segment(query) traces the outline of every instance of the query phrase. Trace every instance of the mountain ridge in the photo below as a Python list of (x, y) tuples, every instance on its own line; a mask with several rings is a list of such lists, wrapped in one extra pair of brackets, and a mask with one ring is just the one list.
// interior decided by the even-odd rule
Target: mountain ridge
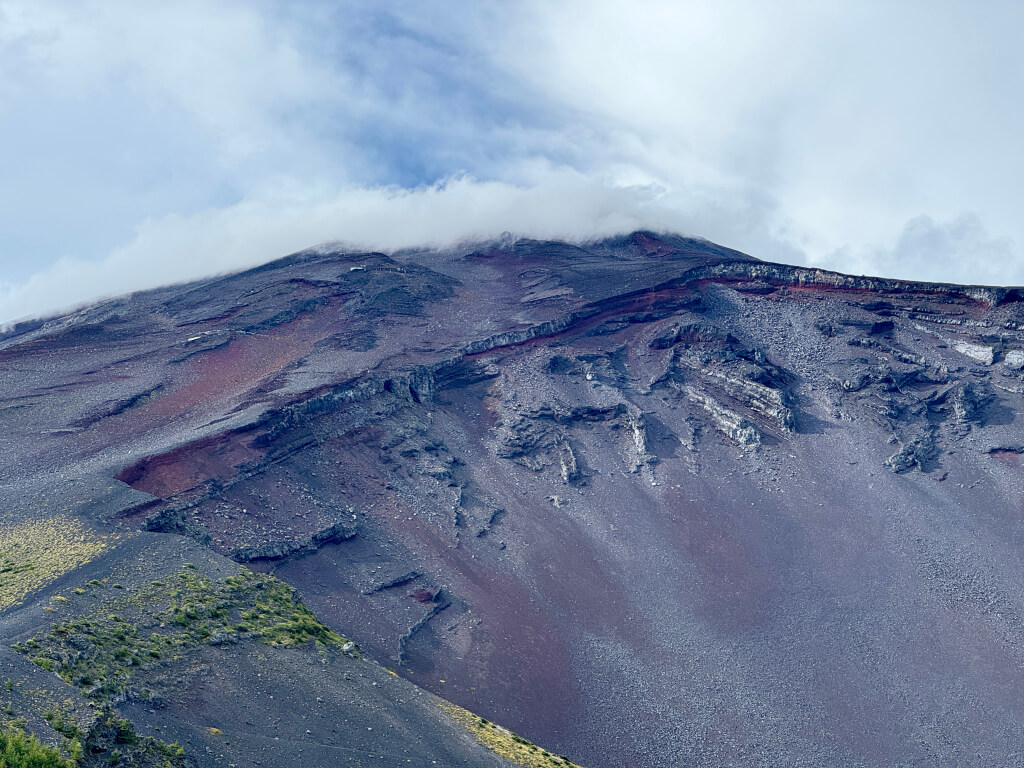
[[(292, 584), (322, 622), (412, 682), (588, 766), (744, 763), (886, 765), (902, 763), (1010, 765), (1022, 742), (1017, 696), (1024, 625), (1019, 557), (1020, 437), (1015, 418), (1024, 386), (1024, 325), (1018, 289), (858, 277), (760, 261), (701, 240), (640, 232), (585, 245), (507, 239), (449, 249), (356, 254), (317, 247), (241, 273), (130, 295), (0, 339), (0, 418), (11, 439), (0, 464), (7, 525), (64, 513), (109, 536), (182, 543), (227, 568), (233, 560)], [(185, 727), (182, 742), (200, 763), (211, 736)]]

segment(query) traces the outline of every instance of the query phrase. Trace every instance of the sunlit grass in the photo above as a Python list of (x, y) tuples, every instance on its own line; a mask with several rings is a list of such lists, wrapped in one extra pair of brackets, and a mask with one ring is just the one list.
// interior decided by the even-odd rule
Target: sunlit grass
[(511, 731), (478, 716), (469, 711), (448, 702), (442, 702), (441, 707), (454, 721), (463, 726), (474, 735), (478, 742), (505, 759), (524, 768), (582, 768), (564, 757), (549, 752), (521, 737)]
[(65, 515), (57, 515), (40, 520), (32, 520), (17, 524), (0, 524), (0, 611), (22, 601), (29, 593), (42, 587), (64, 574), (92, 560), (109, 546), (109, 540), (93, 532), (80, 521)]
[(248, 638), (274, 646), (301, 646), (311, 643), (320, 649), (337, 648), (353, 656), (360, 655), (356, 646), (317, 620), (290, 586), (274, 577), (245, 570), (219, 581), (201, 576), (190, 563), (181, 572), (128, 591), (95, 579), (85, 585), (96, 597), (105, 598), (88, 613), (54, 624), (45, 636), (29, 638), (14, 645), (15, 650), (30, 657), (37, 666), (57, 674), (94, 700), (102, 703), (127, 688), (136, 672), (176, 658), (202, 644), (232, 644)]

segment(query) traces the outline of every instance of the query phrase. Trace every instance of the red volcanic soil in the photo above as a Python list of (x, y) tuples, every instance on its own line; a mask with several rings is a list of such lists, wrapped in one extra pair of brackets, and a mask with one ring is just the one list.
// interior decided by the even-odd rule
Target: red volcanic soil
[[(303, 314), (291, 321), (260, 332), (235, 337), (222, 347), (200, 353), (190, 360), (176, 378), (187, 383), (125, 414), (134, 427), (145, 429), (144, 424), (156, 425), (190, 414), (209, 413), (218, 402), (244, 400), (245, 394), (281, 373), (312, 349), (317, 342), (345, 329), (347, 322), (329, 305), (319, 311)], [(244, 430), (206, 438), (142, 460), (122, 470), (116, 478), (137, 489), (162, 497), (175, 495), (213, 479), (225, 479), (234, 476), (240, 466), (260, 461), (266, 450), (253, 447), (261, 431)]]
[(1022, 464), (1022, 451), (1019, 449), (993, 449), (988, 452), (988, 455), (999, 462), (1011, 468), (1019, 468)]
[(139, 490), (160, 497), (169, 497), (196, 487), (215, 478), (233, 477), (241, 466), (258, 461), (265, 455), (265, 451), (252, 447), (259, 432), (248, 432), (241, 435), (229, 433), (208, 438), (185, 445), (163, 454), (144, 459), (122, 470), (115, 478)]
[(344, 318), (326, 308), (320, 312), (304, 314), (292, 321), (269, 330), (234, 338), (225, 347), (201, 354), (188, 367), (187, 372), (182, 378), (190, 383), (154, 401), (146, 410), (146, 416), (163, 420), (172, 419), (192, 410), (207, 410), (211, 403), (226, 399), (237, 399), (250, 389), (276, 374), (311, 350), (316, 342), (345, 329)]

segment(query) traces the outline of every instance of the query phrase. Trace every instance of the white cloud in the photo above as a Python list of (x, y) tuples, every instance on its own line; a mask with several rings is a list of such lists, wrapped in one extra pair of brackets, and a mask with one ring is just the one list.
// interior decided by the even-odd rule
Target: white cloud
[(504, 3), (320, 2), (193, 0), (153, 5), (117, 0), (0, 0), (0, 143), (6, 149), (0, 213), (0, 320), (50, 310), (95, 296), (246, 266), (326, 240), (340, 239), (382, 249), (515, 231), (526, 235), (584, 237), (646, 226), (700, 235), (766, 259), (817, 264), (848, 271), (966, 282), (1021, 282), (1024, 226), (1018, 215), (1024, 156), (1017, 149), (1024, 116), (1024, 56), (1016, 40), (1024, 8), (1011, 2), (809, 3), (764, 4), (728, 0), (624, 0)]
[(52, 88), (72, 98), (90, 99), (110, 87), (125, 88), (149, 108), (178, 110), (207, 128), (229, 156), (251, 154), (283, 140), (282, 122), (294, 109), (343, 97), (347, 85), (342, 73), (319, 66), (315, 58), (301, 52), (298, 32), (259, 12), (258, 6), (227, 2), (180, 1), (173, 3), (139, 3), (128, 0), (84, 0), (74, 3), (36, 0), (3, 3), (6, 30), (0, 42), (18, 46), (22, 65)]
[[(614, 0), (597, 4), (575, 0), (564, 3), (535, 3), (529, 22), (519, 27), (502, 52), (504, 63), (551, 96), (615, 128), (606, 147), (665, 178), (771, 200), (774, 225), (814, 262), (844, 247), (894, 239), (907, 221), (923, 213), (946, 219), (974, 212), (998, 233), (1015, 234), (1019, 228), (1019, 179), (1024, 171), (1024, 157), (1017, 149), (1024, 110), (1015, 95), (1024, 85), (1021, 49), (1015, 39), (1024, 10), (1016, 4), (920, 3), (815, 3), (755, 4), (730, 0), (682, 3), (663, 0)], [(758, 254), (760, 243), (740, 236), (729, 243)], [(629, 136), (632, 145), (615, 144), (617, 136)]]
[(931, 280), (945, 282), (988, 285), (999, 284), (1024, 285), (1024, 264), (1014, 256), (1014, 244), (1008, 237), (993, 237), (986, 230), (977, 216), (968, 214), (947, 221), (937, 222), (925, 214), (909, 220), (890, 247), (843, 248), (824, 260), (832, 266), (850, 272), (877, 274), (906, 279), (920, 279), (924, 276)]
[(169, 216), (142, 222), (131, 242), (101, 260), (63, 259), (17, 284), (0, 284), (0, 303), (6, 320), (30, 315), (45, 307), (50, 310), (72, 306), (82, 301), (249, 267), (321, 242), (341, 239), (350, 247), (383, 250), (422, 245), (443, 245), (508, 231), (550, 238), (584, 239), (654, 225), (670, 217), (659, 203), (660, 191), (648, 186), (623, 186), (562, 169), (549, 171), (527, 188), (502, 182), (479, 182), (465, 175), (419, 189), (347, 187), (333, 190), (281, 182), (276, 188), (227, 207), (204, 211), (190, 216)]
[(706, 189), (666, 188), (648, 178), (619, 173), (600, 176), (538, 163), (520, 169), (524, 184), (478, 180), (463, 174), (420, 188), (346, 186), (338, 189), (281, 179), (234, 205), (206, 210), (189, 216), (172, 215), (143, 221), (130, 242), (101, 260), (62, 259), (24, 282), (0, 284), (0, 307), (6, 320), (37, 313), (39, 308), (62, 309), (93, 299), (245, 268), (327, 241), (341, 241), (350, 248), (387, 251), (416, 246), (442, 246), (469, 240), (484, 239), (505, 232), (527, 237), (582, 241), (643, 228), (704, 236), (706, 232), (743, 232), (764, 242), (764, 251), (791, 262), (798, 255), (762, 228), (764, 219), (760, 201), (731, 198), (718, 199)]

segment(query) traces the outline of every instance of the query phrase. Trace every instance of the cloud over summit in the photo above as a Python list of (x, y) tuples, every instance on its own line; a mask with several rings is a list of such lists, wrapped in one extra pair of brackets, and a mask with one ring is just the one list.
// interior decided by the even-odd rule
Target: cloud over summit
[(384, 249), (512, 232), (530, 236), (582, 238), (647, 227), (700, 235), (763, 258), (913, 278), (973, 282), (1021, 282), (1020, 153), (1022, 56), (1014, 38), (1024, 13), (1013, 3), (787, 4), (676, 2), (447, 3), (189, 2), (148, 6), (116, 1), (0, 0), (0, 130), (6, 171), (0, 199), (0, 321), (45, 312), (103, 295), (244, 267), (329, 239)]

